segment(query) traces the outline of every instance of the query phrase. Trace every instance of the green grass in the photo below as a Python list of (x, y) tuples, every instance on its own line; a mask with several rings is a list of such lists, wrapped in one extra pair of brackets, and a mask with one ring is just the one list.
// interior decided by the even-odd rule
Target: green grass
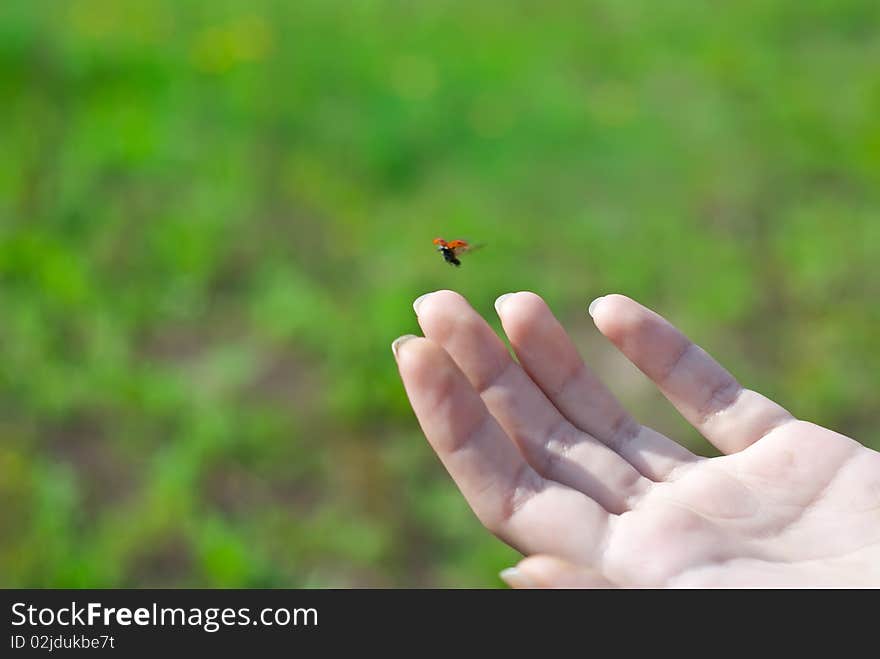
[[(880, 368), (880, 203), (880, 5), (873, 0), (702, 2), (407, 2), (92, 0), (60, 2), (3, 1), (0, 19), (0, 586), (490, 586), (517, 555), (482, 530), (419, 434), (388, 349), (393, 337), (417, 330), (411, 300), (441, 286), (461, 291), (496, 324), (491, 302), (501, 293), (528, 288), (545, 296), (591, 361), (641, 418), (700, 450), (709, 450), (643, 381), (621, 367), (585, 318), (586, 304), (602, 292), (626, 292), (667, 315), (748, 383), (800, 415), (879, 447), (877, 400)], [(436, 235), (488, 243), (458, 270), (444, 265), (430, 243)]]

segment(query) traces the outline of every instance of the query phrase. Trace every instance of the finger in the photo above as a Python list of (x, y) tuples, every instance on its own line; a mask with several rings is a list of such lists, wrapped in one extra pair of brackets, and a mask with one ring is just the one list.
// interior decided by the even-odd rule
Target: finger
[(447, 353), (432, 340), (402, 336), (393, 346), (401, 376), (414, 411), (428, 440), (481, 522), (491, 531), (524, 553), (551, 552), (575, 561), (591, 561), (605, 537), (610, 521), (608, 513), (597, 503), (580, 492), (543, 478), (532, 469), (489, 412), (481, 399)]
[(533, 588), (615, 588), (620, 587), (611, 581), (596, 569), (579, 566), (554, 556), (542, 555), (533, 555), (523, 560), (514, 568), (510, 568), (501, 572), (500, 576), (513, 589)]
[(663, 318), (627, 297), (615, 294), (600, 298), (592, 303), (590, 311), (599, 330), (607, 337), (641, 370), (656, 383), (662, 392), (687, 420), (723, 453), (733, 453), (744, 449), (777, 427), (794, 418), (785, 409), (756, 392), (742, 388), (735, 378), (704, 351)]
[(584, 363), (572, 342), (545, 302), (534, 293), (521, 292), (503, 296), (496, 301), (496, 307), (503, 326), (522, 367), (561, 413), (577, 427), (595, 437), (622, 456), (645, 476), (654, 480), (662, 480), (678, 466), (695, 460), (697, 456), (675, 442), (637, 422)]
[(456, 362), (507, 434), (519, 446), (526, 458), (541, 475), (583, 492), (613, 513), (621, 513), (631, 508), (651, 485), (633, 466), (589, 434), (581, 432), (565, 419), (512, 358), (503, 343), (480, 315), (474, 311), (463, 297), (451, 291), (440, 291), (419, 299), (417, 316), (426, 336), (441, 345)]

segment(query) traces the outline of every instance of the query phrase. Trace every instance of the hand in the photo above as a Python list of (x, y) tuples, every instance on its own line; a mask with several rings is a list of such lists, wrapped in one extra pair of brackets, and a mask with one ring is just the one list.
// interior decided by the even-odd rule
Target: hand
[(589, 309), (599, 330), (643, 371), (688, 421), (725, 455), (713, 458), (698, 457), (674, 441), (637, 422), (591, 372), (542, 298), (528, 292), (499, 297), (495, 305), (518, 361), (513, 360), (503, 342), (461, 296), (448, 290), (421, 297), (414, 305), (426, 338), (400, 337), (393, 346), (407, 394), (427, 438), (483, 525), (528, 557), (505, 576), (513, 586), (756, 587), (880, 586), (880, 454), (842, 435), (794, 417), (781, 406), (740, 385), (723, 367), (658, 315), (621, 294), (601, 297)]

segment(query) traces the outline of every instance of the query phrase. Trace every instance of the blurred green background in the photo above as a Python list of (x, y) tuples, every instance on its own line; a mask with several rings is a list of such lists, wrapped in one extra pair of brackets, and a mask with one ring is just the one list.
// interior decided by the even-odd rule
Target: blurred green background
[[(701, 451), (710, 450), (645, 381), (599, 339), (585, 312), (591, 298), (612, 291), (627, 293), (667, 315), (747, 383), (800, 415), (879, 448), (880, 332), (880, 4), (875, 0), (749, 0), (727, 3), (642, 0), (496, 2), (5, 0), (0, 5), (0, 586), (492, 586), (518, 555), (482, 530), (427, 445), (406, 401), (388, 345), (397, 335), (418, 331), (410, 301), (430, 289), (455, 288), (498, 326), (491, 304), (500, 293), (526, 289), (545, 295), (592, 365), (640, 418)], [(430, 243), (436, 235), (488, 243), (456, 269), (445, 264)]]

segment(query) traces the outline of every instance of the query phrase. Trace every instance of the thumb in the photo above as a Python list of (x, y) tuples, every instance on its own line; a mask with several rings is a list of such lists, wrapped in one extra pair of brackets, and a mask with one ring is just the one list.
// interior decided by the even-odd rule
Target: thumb
[(512, 588), (516, 589), (533, 588), (615, 588), (620, 587), (608, 579), (599, 571), (588, 567), (578, 566), (553, 556), (545, 555), (533, 555), (519, 562), (516, 567), (506, 569), (500, 573), (500, 577)]

